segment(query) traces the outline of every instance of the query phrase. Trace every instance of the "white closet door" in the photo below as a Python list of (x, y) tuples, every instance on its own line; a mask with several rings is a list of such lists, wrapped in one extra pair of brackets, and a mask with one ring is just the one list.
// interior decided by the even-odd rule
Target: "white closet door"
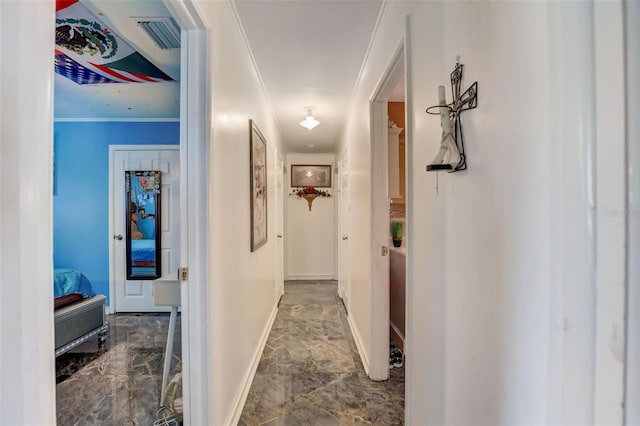
[(113, 210), (111, 214), (113, 237), (111, 241), (111, 255), (114, 260), (111, 279), (115, 286), (115, 297), (111, 294), (111, 304), (115, 303), (115, 312), (147, 312), (168, 311), (168, 307), (155, 307), (153, 299), (152, 280), (126, 280), (126, 240), (117, 236), (126, 236), (125, 171), (152, 170), (161, 170), (160, 224), (161, 250), (158, 256), (161, 263), (162, 276), (176, 274), (179, 264), (180, 235), (179, 210), (179, 201), (180, 155), (178, 146), (170, 146), (165, 149), (143, 150), (112, 150), (111, 170), (112, 174), (111, 194)]

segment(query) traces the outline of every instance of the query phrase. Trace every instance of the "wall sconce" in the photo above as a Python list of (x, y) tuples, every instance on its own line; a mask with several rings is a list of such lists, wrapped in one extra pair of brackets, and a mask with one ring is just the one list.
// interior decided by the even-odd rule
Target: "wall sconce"
[(306, 128), (310, 130), (314, 128), (321, 123), (317, 120), (315, 118), (312, 114), (312, 109), (311, 107), (307, 107), (307, 115), (304, 120), (303, 119), (300, 123), (301, 126)]
[[(426, 109), (426, 113), (441, 116), (442, 137), (439, 151), (431, 164), (426, 166), (426, 171), (439, 171), (444, 170), (451, 173), (467, 169), (463, 133), (460, 118), (462, 112), (477, 107), (477, 80), (460, 96), (460, 89), (462, 77), (463, 65), (459, 63), (459, 55), (454, 70), (450, 76), (453, 100), (450, 104), (446, 103), (444, 86), (438, 86), (439, 104)], [(439, 112), (431, 112), (437, 108)]]

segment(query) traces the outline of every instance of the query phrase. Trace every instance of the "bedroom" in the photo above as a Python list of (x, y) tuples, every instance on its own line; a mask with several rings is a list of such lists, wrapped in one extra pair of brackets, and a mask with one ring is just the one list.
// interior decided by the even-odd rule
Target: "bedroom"
[[(179, 122), (117, 122), (55, 121), (55, 152), (54, 217), (54, 268), (59, 272), (78, 271), (92, 288), (92, 293), (106, 296), (106, 311), (113, 314), (115, 298), (110, 283), (110, 216), (109, 159), (110, 145), (168, 145), (175, 146), (179, 144)], [(161, 367), (167, 328), (168, 314), (107, 315), (107, 322), (112, 326), (105, 348), (127, 358), (127, 364), (118, 372), (117, 365), (103, 373), (105, 378), (116, 377), (129, 387), (152, 387), (154, 396), (138, 394), (139, 403), (152, 401), (149, 409), (157, 409), (157, 397), (161, 384), (148, 386), (156, 381)], [(90, 408), (91, 401), (88, 397), (69, 400), (66, 390), (88, 385), (76, 380), (69, 380), (75, 374), (84, 375), (94, 363), (108, 364), (109, 358), (99, 359), (104, 353), (97, 351), (96, 336), (86, 343), (56, 358), (56, 372), (59, 424), (65, 424), (68, 420), (81, 418), (69, 416), (80, 407)], [(90, 394), (113, 394), (108, 387), (95, 385)], [(155, 367), (143, 371), (133, 370), (132, 363), (147, 363)], [(127, 334), (112, 327), (116, 321), (134, 334)], [(138, 379), (125, 378), (133, 372), (137, 371)], [(56, 348), (60, 347), (58, 330), (56, 336)], [(179, 340), (174, 347), (179, 349)]]
[[(94, 84), (82, 80), (82, 73), (71, 73), (68, 58), (61, 60), (64, 43), (58, 30), (56, 34), (56, 67), (54, 105), (53, 265), (56, 272), (54, 296), (73, 291), (92, 297), (56, 311), (56, 387), (58, 424), (90, 423), (102, 415), (128, 422), (148, 423), (158, 409), (169, 316), (162, 312), (169, 308), (154, 306), (150, 280), (127, 280), (123, 271), (128, 266), (124, 251), (130, 248), (133, 257), (139, 244), (162, 240), (162, 250), (155, 251), (162, 261), (161, 276), (176, 269), (178, 257), (170, 247), (176, 248), (179, 237), (178, 209), (180, 123), (179, 48), (162, 51), (153, 45), (153, 53), (149, 54), (149, 41), (136, 40), (134, 47), (170, 75), (172, 81), (146, 84)], [(161, 210), (166, 217), (159, 216), (160, 210), (137, 210), (140, 239), (129, 239), (133, 232), (124, 226), (129, 211), (123, 205), (124, 170), (162, 170), (162, 197), (154, 208)], [(131, 30), (141, 31), (133, 23), (117, 14), (95, 14), (97, 2), (59, 2), (58, 19), (78, 19), (63, 15), (73, 7), (84, 13), (100, 15), (103, 27), (120, 32), (120, 52), (129, 40), (128, 35)], [(117, 12), (143, 16), (169, 14), (158, 2), (147, 2), (145, 10)], [(180, 370), (180, 336), (178, 332), (171, 368), (172, 373)], [(165, 161), (146, 160), (170, 152), (170, 159)], [(150, 223), (157, 223), (163, 230), (155, 235)], [(123, 398), (130, 399), (124, 408), (114, 409)], [(69, 277), (77, 277), (80, 287), (74, 287)], [(166, 238), (166, 225), (175, 235)], [(96, 375), (102, 380), (91, 380), (87, 378)], [(131, 103), (121, 104), (124, 96)], [(141, 292), (131, 291), (136, 286)]]

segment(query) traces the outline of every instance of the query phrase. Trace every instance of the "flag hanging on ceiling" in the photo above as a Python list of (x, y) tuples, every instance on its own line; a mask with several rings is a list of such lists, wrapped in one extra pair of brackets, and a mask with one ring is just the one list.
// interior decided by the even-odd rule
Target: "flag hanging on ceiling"
[(55, 68), (56, 72), (79, 84), (117, 83), (132, 82), (160, 82), (173, 81), (173, 79), (159, 69), (110, 29), (87, 8), (77, 0), (56, 0), (56, 37)]

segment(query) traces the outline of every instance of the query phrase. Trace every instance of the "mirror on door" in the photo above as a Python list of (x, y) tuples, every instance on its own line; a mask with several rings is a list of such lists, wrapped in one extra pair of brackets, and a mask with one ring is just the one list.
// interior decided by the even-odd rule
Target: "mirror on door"
[(127, 224), (126, 247), (127, 279), (150, 280), (160, 278), (161, 274), (160, 255), (161, 244), (160, 231), (160, 187), (161, 171), (125, 171), (126, 207), (126, 220)]

